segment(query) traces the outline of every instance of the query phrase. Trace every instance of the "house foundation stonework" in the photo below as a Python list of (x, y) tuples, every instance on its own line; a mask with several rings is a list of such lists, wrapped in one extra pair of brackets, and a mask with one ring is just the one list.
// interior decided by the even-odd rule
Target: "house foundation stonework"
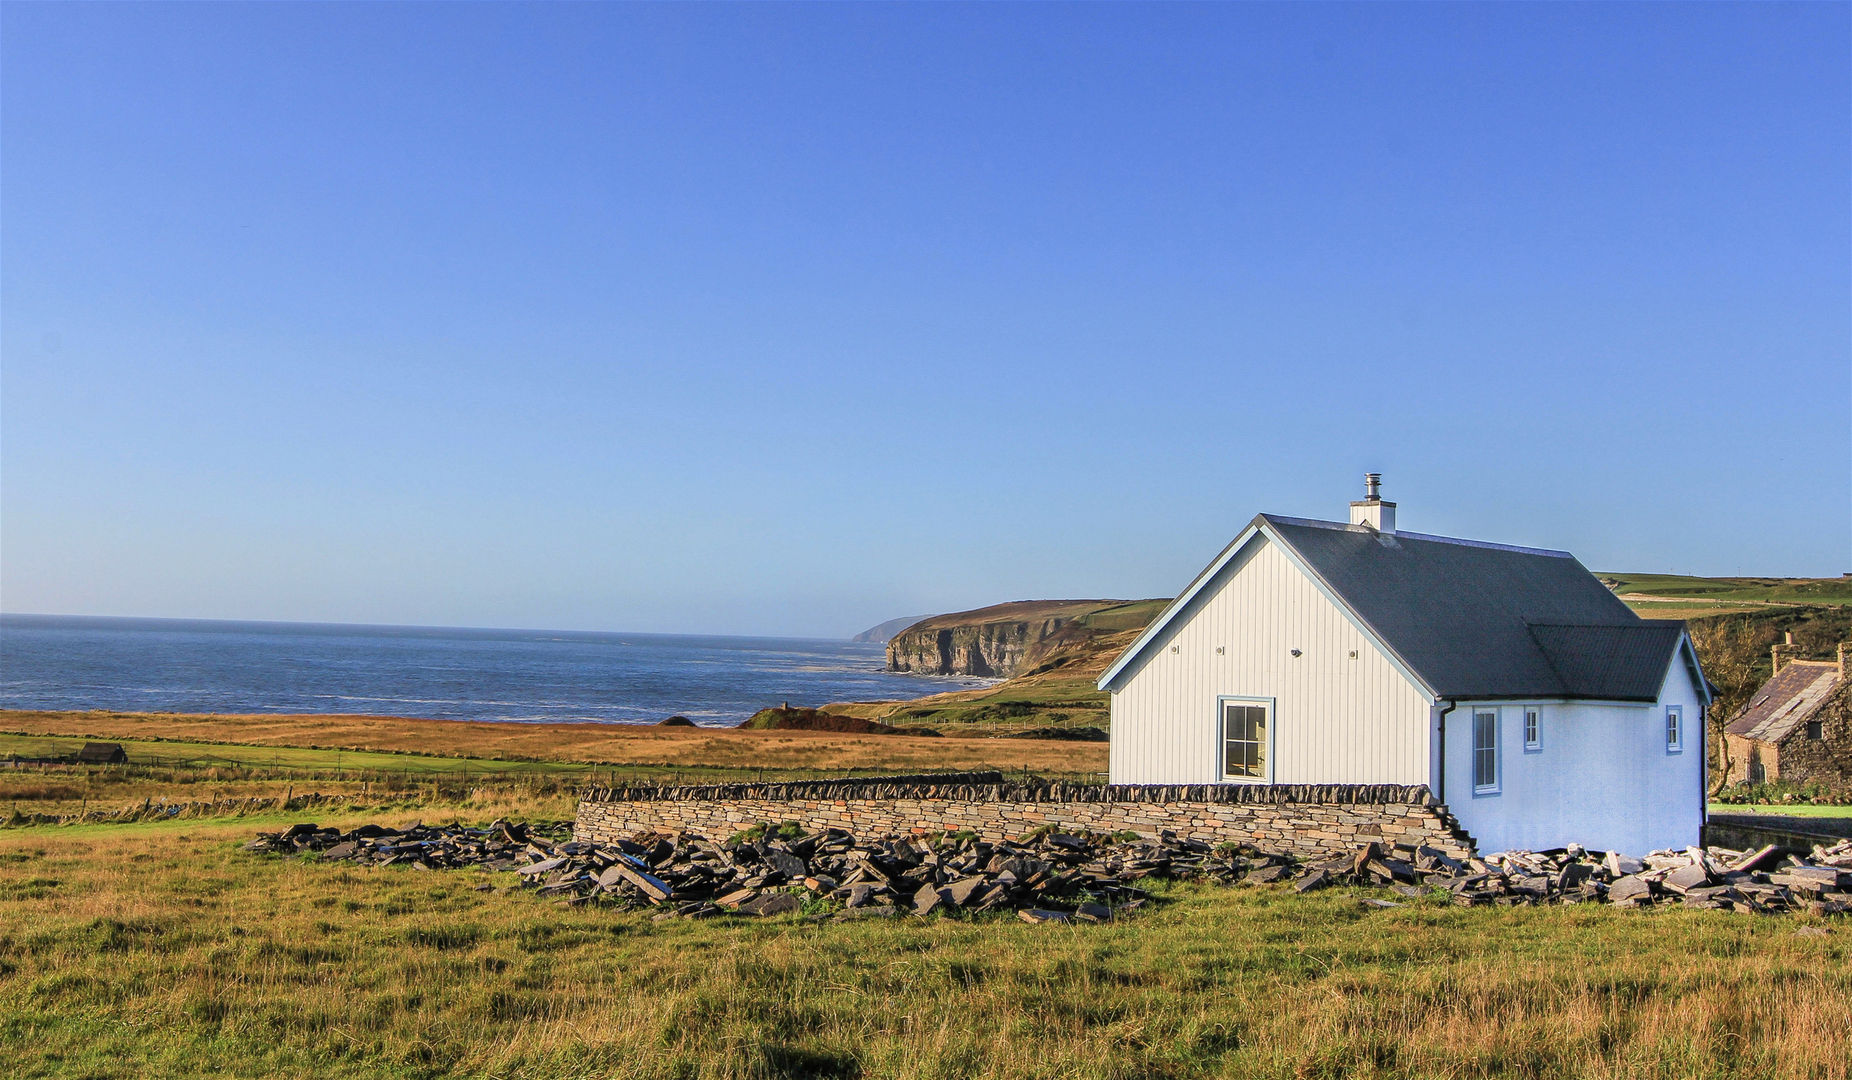
[(588, 791), (579, 804), (574, 839), (604, 843), (633, 832), (689, 832), (719, 841), (758, 825), (793, 821), (809, 830), (836, 828), (863, 836), (969, 831), (991, 841), (1013, 840), (1044, 826), (1060, 831), (1162, 833), (1209, 843), (1248, 843), (1269, 851), (1312, 858), (1352, 850), (1365, 843), (1430, 847), (1459, 859), (1473, 854), (1473, 842), (1423, 785), (1084, 785), (1047, 782), (932, 781), (905, 779), (666, 787), (620, 787)]

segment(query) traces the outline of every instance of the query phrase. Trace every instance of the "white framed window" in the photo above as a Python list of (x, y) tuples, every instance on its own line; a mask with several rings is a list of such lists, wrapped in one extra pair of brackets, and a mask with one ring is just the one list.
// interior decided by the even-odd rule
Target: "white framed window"
[(1271, 700), (1223, 697), (1219, 699), (1221, 772), (1225, 780), (1264, 782), (1270, 778), (1271, 750)]
[(1472, 770), (1474, 795), (1499, 793), (1498, 711), (1494, 709), (1482, 709), (1473, 711), (1472, 736)]
[(1541, 708), (1537, 706), (1526, 706), (1523, 711), (1523, 730), (1524, 748), (1526, 752), (1537, 752), (1541, 750)]
[(1683, 746), (1682, 707), (1674, 705), (1666, 707), (1665, 720), (1665, 731), (1666, 749), (1668, 753), (1675, 753), (1682, 752)]

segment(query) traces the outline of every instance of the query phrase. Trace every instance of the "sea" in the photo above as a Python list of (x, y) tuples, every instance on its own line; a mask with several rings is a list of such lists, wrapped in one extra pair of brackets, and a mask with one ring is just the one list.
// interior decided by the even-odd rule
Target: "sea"
[(807, 639), (25, 615), (0, 615), (0, 708), (225, 713), (338, 713), (535, 723), (652, 723), (680, 714), (703, 726), (735, 726), (760, 709), (781, 704), (816, 707), (830, 702), (902, 699), (991, 684), (994, 680), (887, 672), (883, 644)]

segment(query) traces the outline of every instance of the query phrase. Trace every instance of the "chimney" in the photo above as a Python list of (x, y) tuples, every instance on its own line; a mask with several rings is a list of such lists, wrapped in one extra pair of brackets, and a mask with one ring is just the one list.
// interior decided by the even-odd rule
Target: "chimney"
[(1366, 473), (1366, 495), (1365, 500), (1350, 502), (1350, 524), (1362, 525), (1384, 534), (1394, 534), (1396, 529), (1396, 504), (1380, 499), (1381, 473)]
[(1783, 650), (1793, 648), (1793, 637), (1792, 632), (1785, 632), (1784, 641), (1771, 646), (1772, 674), (1780, 671), (1780, 660)]

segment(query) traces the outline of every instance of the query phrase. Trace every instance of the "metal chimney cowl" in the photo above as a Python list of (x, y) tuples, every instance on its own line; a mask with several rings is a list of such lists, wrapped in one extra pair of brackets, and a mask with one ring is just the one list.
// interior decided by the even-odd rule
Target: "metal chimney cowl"
[(1380, 499), (1381, 473), (1365, 473), (1366, 496), (1363, 500), (1350, 503), (1350, 524), (1362, 525), (1383, 534), (1394, 534), (1396, 525), (1396, 504)]

